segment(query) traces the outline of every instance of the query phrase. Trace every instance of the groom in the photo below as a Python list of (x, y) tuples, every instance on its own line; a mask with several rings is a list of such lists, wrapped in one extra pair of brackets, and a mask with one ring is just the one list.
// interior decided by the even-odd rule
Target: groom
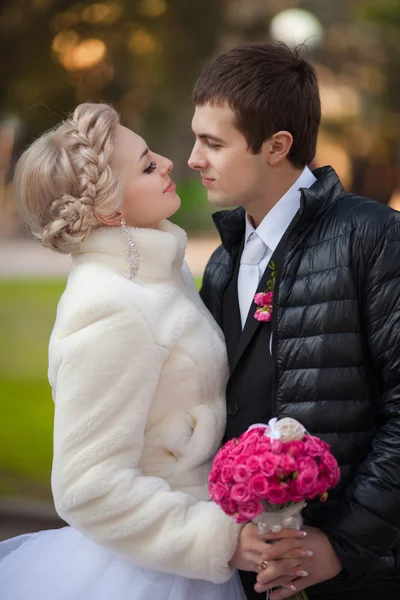
[[(210, 202), (221, 209), (239, 205), (237, 210), (223, 210), (213, 216), (222, 242), (210, 259), (203, 278), (202, 298), (224, 331), (231, 371), (227, 389), (228, 417), (226, 439), (241, 435), (252, 423), (267, 422), (272, 416), (297, 418), (309, 432), (327, 440), (341, 465), (342, 480), (326, 504), (310, 503), (304, 514), (308, 534), (303, 547), (313, 551), (313, 557), (303, 559), (304, 577), (293, 581), (298, 591), (306, 588), (310, 598), (318, 600), (400, 600), (400, 215), (383, 204), (345, 192), (334, 169), (328, 166), (311, 172), (307, 166), (314, 158), (321, 113), (318, 84), (314, 68), (294, 51), (282, 44), (240, 46), (216, 58), (202, 73), (194, 88), (195, 111), (192, 123), (196, 141), (188, 165), (200, 172)], [(240, 574), (248, 599), (255, 600), (263, 590), (276, 587), (270, 599), (281, 600), (293, 594), (279, 582), (270, 581), (267, 569), (259, 574)], [(265, 291), (272, 277), (274, 288), (270, 321), (257, 321), (254, 294)]]

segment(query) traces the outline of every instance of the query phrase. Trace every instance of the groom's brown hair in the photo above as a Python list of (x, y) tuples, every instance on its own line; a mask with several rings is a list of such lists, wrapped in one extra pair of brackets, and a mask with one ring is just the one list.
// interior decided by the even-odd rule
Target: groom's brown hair
[(235, 113), (237, 129), (243, 134), (251, 151), (255, 154), (259, 153), (264, 142), (276, 132), (282, 130), (289, 131), (293, 137), (293, 143), (287, 158), (297, 167), (303, 167), (311, 162), (315, 155), (318, 131), (321, 118), (321, 108), (318, 84), (316, 73), (312, 65), (300, 56), (300, 48), (290, 48), (282, 43), (270, 44), (249, 44), (238, 46), (214, 59), (204, 70), (195, 85), (193, 93), (193, 99), (196, 106), (228, 104)]

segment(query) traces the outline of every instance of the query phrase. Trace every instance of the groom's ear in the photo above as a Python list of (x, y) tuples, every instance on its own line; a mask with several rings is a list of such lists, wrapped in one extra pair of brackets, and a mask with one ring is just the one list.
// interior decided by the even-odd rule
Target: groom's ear
[(287, 156), (292, 146), (293, 142), (293, 138), (292, 134), (287, 131), (279, 131), (271, 136), (269, 139), (264, 142), (264, 146), (263, 150), (266, 154), (267, 163), (273, 166), (277, 165), (283, 161)]

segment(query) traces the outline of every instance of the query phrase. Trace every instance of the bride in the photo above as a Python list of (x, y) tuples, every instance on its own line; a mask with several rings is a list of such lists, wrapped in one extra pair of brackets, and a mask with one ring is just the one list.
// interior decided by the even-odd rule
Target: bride
[[(71, 253), (73, 263), (65, 291), (60, 300), (49, 348), (49, 375), (55, 406), (52, 488), (56, 510), (70, 527), (17, 537), (0, 544), (0, 596), (2, 600), (133, 600), (154, 598), (158, 600), (241, 600), (244, 595), (234, 568), (259, 571), (267, 555), (266, 535), (261, 540), (254, 525), (239, 526), (207, 498), (207, 475), (225, 428), (225, 388), (228, 372), (223, 335), (200, 300), (184, 258), (186, 234), (167, 220), (181, 205), (170, 176), (172, 161), (152, 152), (138, 135), (120, 125), (118, 114), (108, 105), (87, 103), (78, 106), (72, 116), (29, 146), (18, 162), (15, 179), (16, 192), (25, 221), (43, 245), (63, 253)], [(273, 545), (275, 550), (293, 558), (293, 569), (300, 552), (294, 533)]]

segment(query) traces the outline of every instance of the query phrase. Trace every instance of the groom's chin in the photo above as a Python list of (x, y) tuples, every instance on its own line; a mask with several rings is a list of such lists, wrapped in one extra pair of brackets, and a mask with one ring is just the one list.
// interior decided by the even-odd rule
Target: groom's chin
[(207, 194), (208, 202), (212, 205), (218, 208), (228, 208), (233, 206), (231, 201), (228, 199), (216, 193), (209, 190), (208, 189)]

